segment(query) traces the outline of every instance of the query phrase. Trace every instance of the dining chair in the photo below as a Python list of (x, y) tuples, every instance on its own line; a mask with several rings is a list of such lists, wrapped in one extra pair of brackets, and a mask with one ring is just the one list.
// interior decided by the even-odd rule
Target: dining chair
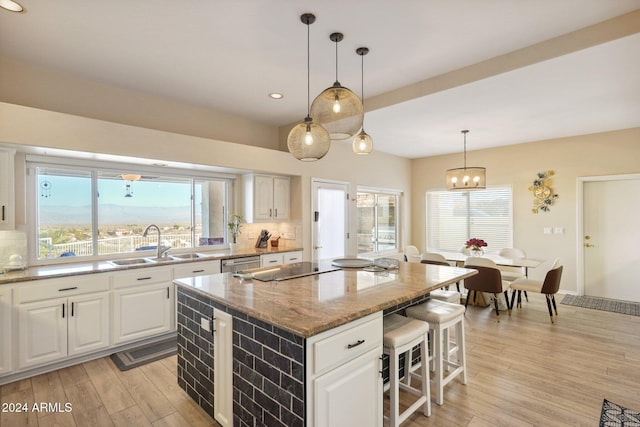
[[(420, 262), (426, 264), (446, 266), (452, 266), (446, 259), (443, 255), (436, 253), (428, 252), (424, 252), (421, 256)], [(456, 282), (457, 293), (460, 293), (460, 283)], [(444, 288), (448, 291), (449, 285)]]
[[(500, 266), (499, 268), (501, 272), (503, 280), (510, 282), (527, 277), (524, 267), (520, 267)], [(499, 251), (499, 256), (509, 259), (519, 259), (526, 258), (526, 253), (522, 249), (514, 248), (504, 248)], [(524, 293), (526, 301), (528, 302), (528, 295), (526, 291)]]
[(511, 314), (510, 306), (507, 292), (510, 284), (502, 279), (500, 271), (492, 260), (480, 257), (468, 257), (463, 267), (477, 270), (478, 274), (464, 279), (464, 286), (469, 291), (465, 303), (465, 310), (468, 305), (471, 295), (471, 291), (473, 291), (474, 304), (476, 302), (477, 292), (489, 293), (493, 295), (494, 306), (498, 322), (500, 322), (499, 301), (499, 294), (504, 294), (507, 309), (509, 314)]
[(417, 247), (412, 245), (409, 245), (404, 248), (405, 261), (410, 262), (420, 262), (421, 258), (420, 252), (419, 251)]
[(555, 295), (559, 289), (563, 267), (557, 257), (553, 264), (546, 274), (544, 281), (534, 280), (526, 278), (516, 280), (509, 285), (512, 290), (512, 297), (510, 307), (512, 309), (517, 294), (517, 308), (521, 308), (521, 292), (526, 291), (531, 292), (540, 293), (545, 295), (551, 323), (555, 323), (554, 314), (558, 315), (556, 306)]

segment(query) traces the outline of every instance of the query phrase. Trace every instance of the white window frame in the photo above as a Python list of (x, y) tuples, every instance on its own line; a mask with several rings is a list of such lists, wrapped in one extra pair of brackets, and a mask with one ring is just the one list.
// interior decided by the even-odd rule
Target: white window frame
[[(126, 257), (130, 257), (131, 253), (96, 255), (89, 256), (61, 258), (38, 259), (37, 200), (39, 193), (37, 186), (37, 176), (35, 172), (35, 167), (54, 167), (65, 169), (83, 171), (91, 174), (92, 184), (91, 194), (92, 212), (92, 229), (96, 230), (97, 216), (97, 176), (99, 172), (110, 172), (129, 173), (133, 170), (142, 174), (152, 174), (191, 180), (192, 194), (195, 181), (200, 180), (216, 180), (225, 182), (225, 192), (226, 199), (223, 205), (225, 219), (234, 204), (234, 189), (236, 176), (222, 173), (198, 171), (194, 175), (193, 171), (173, 168), (146, 166), (112, 162), (88, 160), (80, 160), (72, 158), (56, 157), (46, 157), (34, 155), (26, 155), (26, 196), (27, 222), (26, 231), (28, 243), (27, 248), (27, 254), (29, 265), (48, 265), (75, 262), (85, 262), (102, 261)], [(224, 227), (224, 238), (225, 244), (212, 246), (211, 249), (224, 249), (229, 247), (228, 227)], [(195, 240), (193, 248), (184, 248), (185, 252), (204, 249), (207, 247), (199, 247)], [(193, 222), (195, 214), (194, 200), (191, 200), (191, 216)], [(95, 246), (95, 235), (92, 239)]]
[[(486, 190), (478, 190), (463, 192), (453, 192), (441, 189), (435, 190), (430, 190), (425, 193), (425, 240), (428, 251), (442, 252), (459, 251), (467, 240), (460, 242), (460, 248), (448, 248), (434, 247), (430, 238), (429, 203), (429, 193), (436, 193), (467, 194), (489, 190), (508, 189), (510, 194), (509, 211), (510, 214), (507, 221), (506, 228), (508, 232), (506, 236), (504, 245), (497, 245), (485, 236), (481, 235), (470, 235), (470, 227), (467, 227), (467, 235), (465, 239), (476, 238), (487, 240), (488, 245), (487, 252), (496, 253), (504, 248), (513, 247), (513, 218), (514, 214), (513, 209), (513, 189), (511, 185), (497, 185), (488, 187)], [(467, 209), (471, 209), (474, 207), (467, 204)], [(467, 214), (467, 222), (471, 221)]]

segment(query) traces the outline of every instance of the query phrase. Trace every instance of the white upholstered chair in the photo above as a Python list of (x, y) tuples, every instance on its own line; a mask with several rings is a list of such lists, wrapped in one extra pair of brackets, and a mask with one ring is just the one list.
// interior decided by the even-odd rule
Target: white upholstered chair
[(554, 323), (554, 311), (556, 316), (558, 315), (555, 299), (555, 295), (559, 289), (563, 267), (562, 266), (559, 259), (556, 258), (550, 269), (546, 274), (544, 281), (534, 280), (526, 278), (516, 280), (509, 285), (512, 290), (511, 309), (517, 296), (518, 303), (516, 307), (521, 308), (521, 291), (540, 293), (545, 295), (551, 322)]
[(420, 262), (421, 258), (420, 252), (419, 251), (417, 247), (412, 245), (411, 245), (404, 247), (404, 251), (405, 259), (408, 262)]

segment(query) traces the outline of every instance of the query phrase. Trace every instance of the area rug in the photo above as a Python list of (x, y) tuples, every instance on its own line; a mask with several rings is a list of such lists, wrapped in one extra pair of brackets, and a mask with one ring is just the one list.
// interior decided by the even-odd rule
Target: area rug
[(602, 407), (599, 427), (640, 427), (640, 412), (626, 408), (604, 399)]
[(125, 371), (160, 359), (174, 355), (177, 351), (177, 339), (175, 337), (138, 347), (112, 354), (111, 358), (116, 365), (121, 371)]
[(568, 295), (567, 293), (561, 302), (562, 304), (580, 307), (600, 310), (613, 312), (636, 316), (640, 316), (640, 303), (601, 298), (585, 296)]

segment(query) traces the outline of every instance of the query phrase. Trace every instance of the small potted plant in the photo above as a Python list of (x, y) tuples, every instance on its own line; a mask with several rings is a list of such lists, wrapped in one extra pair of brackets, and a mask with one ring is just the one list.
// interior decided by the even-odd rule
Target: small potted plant
[(243, 218), (241, 215), (236, 214), (232, 214), (229, 219), (228, 226), (229, 231), (231, 240), (230, 241), (230, 245), (231, 249), (235, 249), (237, 247), (238, 239), (238, 235), (242, 232), (240, 231)]
[(479, 256), (483, 255), (484, 252), (482, 248), (487, 247), (487, 243), (484, 240), (475, 238), (471, 238), (465, 243), (465, 247), (470, 250), (470, 253), (474, 256)]

